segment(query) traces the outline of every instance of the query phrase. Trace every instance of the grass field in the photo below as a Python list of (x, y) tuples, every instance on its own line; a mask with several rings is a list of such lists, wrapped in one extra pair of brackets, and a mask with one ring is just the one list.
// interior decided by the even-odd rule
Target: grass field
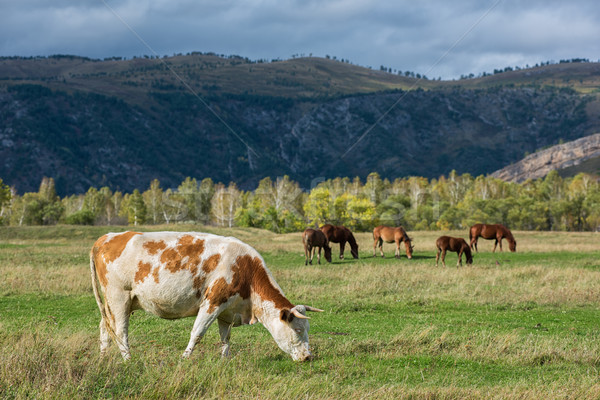
[[(94, 240), (107, 231), (124, 230), (120, 227), (0, 227), (0, 398), (274, 398), (436, 398), (600, 399), (600, 234), (592, 233), (513, 232), (518, 241), (518, 253), (491, 253), (493, 242), (480, 240), (473, 266), (456, 269), (456, 253), (447, 254), (447, 268), (435, 267), (434, 241), (441, 232), (408, 232), (415, 240), (414, 260), (394, 259), (392, 244), (383, 245), (387, 258), (372, 258), (372, 241), (370, 233), (358, 233), (361, 259), (338, 260), (335, 246), (333, 264), (304, 266), (300, 233), (280, 235), (253, 229), (221, 229), (197, 226), (178, 226), (174, 229), (204, 231), (236, 236), (259, 249), (276, 279), (292, 303), (309, 304), (327, 311), (311, 315), (310, 340), (316, 359), (309, 363), (296, 363), (281, 351), (261, 324), (236, 328), (232, 333), (232, 358), (220, 360), (218, 329), (213, 325), (188, 361), (180, 357), (188, 341), (193, 318), (168, 321), (137, 311), (130, 320), (131, 362), (123, 362), (114, 345), (106, 358), (99, 355), (98, 325), (100, 318), (91, 290), (88, 253)], [(466, 232), (443, 232), (464, 238)]]

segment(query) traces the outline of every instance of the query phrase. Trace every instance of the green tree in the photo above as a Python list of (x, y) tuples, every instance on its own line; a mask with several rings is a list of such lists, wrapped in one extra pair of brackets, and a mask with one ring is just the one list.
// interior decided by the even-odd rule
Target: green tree
[(131, 195), (127, 196), (125, 200), (128, 220), (128, 223), (135, 226), (143, 224), (146, 220), (147, 215), (147, 211), (145, 203), (143, 197), (138, 189), (135, 189)]
[(318, 186), (311, 190), (304, 205), (304, 209), (305, 215), (313, 226), (320, 226), (328, 222), (330, 217), (332, 214), (332, 199), (329, 190), (325, 187), (320, 187)]
[(153, 224), (157, 224), (163, 221), (163, 215), (162, 211), (163, 207), (163, 190), (160, 186), (160, 183), (158, 179), (151, 180), (150, 187), (141, 195), (143, 196), (147, 211), (147, 221)]
[(3, 180), (0, 177), (0, 226), (4, 223), (8, 216), (10, 211), (10, 206), (12, 195), (11, 191), (8, 185), (4, 184)]

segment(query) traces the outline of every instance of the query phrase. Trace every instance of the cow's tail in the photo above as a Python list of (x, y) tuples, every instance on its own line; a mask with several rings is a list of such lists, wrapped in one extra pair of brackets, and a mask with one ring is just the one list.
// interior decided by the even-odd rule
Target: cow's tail
[(106, 307), (100, 294), (99, 283), (95, 263), (96, 250), (97, 249), (93, 248), (90, 254), (90, 265), (92, 284), (93, 291), (96, 301), (97, 305), (99, 309), (106, 329), (110, 336), (116, 343), (121, 344), (122, 342), (120, 338), (116, 334), (115, 330), (111, 324), (111, 320), (108, 315), (111, 311)]

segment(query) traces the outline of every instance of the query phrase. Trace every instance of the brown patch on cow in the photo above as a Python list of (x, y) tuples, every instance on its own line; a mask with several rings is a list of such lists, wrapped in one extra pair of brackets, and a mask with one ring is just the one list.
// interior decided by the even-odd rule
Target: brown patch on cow
[(130, 239), (135, 235), (141, 234), (142, 233), (129, 231), (114, 236), (111, 240), (107, 241), (108, 237), (106, 234), (97, 240), (92, 250), (97, 273), (99, 280), (103, 287), (106, 287), (108, 283), (107, 276), (107, 264), (117, 259), (122, 253)]
[(220, 278), (214, 282), (207, 292), (206, 296), (210, 303), (208, 313), (212, 312), (219, 306), (227, 301), (234, 295), (238, 294), (244, 299), (249, 299), (252, 290), (264, 300), (272, 301), (277, 309), (293, 308), (293, 306), (285, 296), (272, 284), (260, 258), (256, 257), (252, 258), (249, 254), (237, 257), (232, 269), (233, 275), (232, 281), (229, 285), (224, 278)]
[(217, 266), (220, 260), (221, 256), (220, 254), (215, 254), (204, 260), (202, 267), (202, 270), (207, 274), (213, 271)]
[(199, 275), (199, 276), (194, 277), (193, 283), (193, 287), (196, 289), (196, 296), (198, 299), (202, 297), (202, 289), (204, 286), (206, 279), (207, 278), (203, 275)]
[(159, 277), (158, 272), (159, 274), (159, 268), (155, 268), (152, 273), (152, 275), (156, 284), (160, 283), (159, 282)]
[(198, 266), (201, 260), (201, 256), (204, 250), (204, 240), (199, 239), (195, 240), (194, 236), (186, 235), (181, 237), (174, 248), (166, 248), (161, 255), (160, 260), (167, 270), (173, 273), (182, 270), (189, 270), (194, 276), (197, 272)]
[(160, 251), (166, 248), (167, 246), (165, 242), (161, 240), (162, 241), (149, 241), (143, 244), (143, 247), (147, 250), (150, 255), (154, 255), (158, 253)]
[(138, 283), (143, 281), (150, 273), (152, 266), (150, 263), (143, 263), (141, 260), (138, 265), (138, 268), (136, 272), (134, 280)]
[(116, 235), (109, 241), (102, 245), (101, 249), (103, 252), (106, 263), (109, 263), (117, 259), (122, 253), (130, 239), (135, 235), (139, 235), (142, 233), (129, 231), (118, 235)]

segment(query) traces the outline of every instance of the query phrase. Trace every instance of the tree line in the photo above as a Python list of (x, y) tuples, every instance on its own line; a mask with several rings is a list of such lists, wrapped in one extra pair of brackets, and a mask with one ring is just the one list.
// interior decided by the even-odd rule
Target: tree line
[(434, 180), (421, 177), (406, 177), (393, 180), (384, 179), (377, 173), (370, 173), (364, 182), (359, 178), (320, 179), (310, 190), (305, 190), (287, 176), (261, 179), (255, 190), (240, 190), (235, 183), (223, 184), (208, 178), (200, 180), (188, 177), (176, 188), (163, 188), (158, 180), (153, 180), (147, 190), (124, 193), (105, 187), (100, 188), (90, 187), (87, 193), (58, 197), (53, 178), (44, 178), (37, 192), (18, 194), (0, 180), (0, 225), (28, 225), (78, 224), (85, 225), (126, 225), (190, 223), (209, 224), (226, 227), (256, 227), (278, 232), (301, 231), (308, 226), (319, 226), (327, 222), (346, 226), (355, 231), (368, 231), (380, 224), (403, 226), (408, 230), (439, 230), (464, 229), (476, 223), (500, 223), (517, 230), (551, 230), (584, 231), (597, 230), (600, 226), (600, 184), (595, 177), (582, 173), (570, 178), (562, 178), (555, 170), (544, 178), (517, 183), (506, 182), (489, 176), (452, 173)]

